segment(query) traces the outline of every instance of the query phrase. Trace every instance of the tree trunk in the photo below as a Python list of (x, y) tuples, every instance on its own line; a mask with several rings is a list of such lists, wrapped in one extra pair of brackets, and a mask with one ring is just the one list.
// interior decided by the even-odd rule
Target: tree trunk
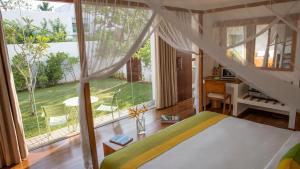
[(33, 104), (33, 96), (31, 87), (28, 86), (28, 93), (29, 103), (31, 110), (31, 115), (35, 115), (35, 112)]
[(142, 71), (141, 60), (135, 58), (131, 58), (127, 63), (126, 65), (127, 69), (127, 82), (134, 82), (142, 80)]

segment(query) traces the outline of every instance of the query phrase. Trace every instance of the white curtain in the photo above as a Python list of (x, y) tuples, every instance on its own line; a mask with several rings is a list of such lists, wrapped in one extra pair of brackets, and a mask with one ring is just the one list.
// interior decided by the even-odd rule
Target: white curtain
[(85, 168), (92, 168), (91, 155), (86, 117), (84, 97), (84, 84), (89, 82), (91, 80), (98, 79), (102, 79), (112, 74), (123, 66), (139, 48), (142, 44), (155, 16), (151, 11), (141, 7), (132, 7), (130, 3), (116, 3), (120, 1), (92, 0), (84, 0), (80, 1), (76, 1), (81, 8), (82, 13), (78, 14), (81, 10), (76, 10), (77, 17), (82, 17), (83, 24), (77, 24), (79, 29), (83, 27), (84, 33), (84, 38), (78, 40), (85, 41), (79, 44), (85, 46), (78, 46), (84, 50), (81, 57), (85, 59), (82, 62), (80, 84), (80, 120), (81, 134), (82, 148)]
[[(196, 57), (200, 57), (198, 51), (199, 53), (199, 47), (198, 49), (197, 45), (193, 44), (191, 40), (187, 38), (179, 31), (168, 22), (165, 18), (158, 16), (157, 16), (155, 24), (155, 31), (157, 35), (171, 46), (176, 49), (182, 52), (194, 55)], [(182, 11), (177, 11), (173, 10), (174, 14), (179, 18), (182, 23), (187, 25), (191, 25), (194, 30), (199, 31), (198, 14), (194, 14), (189, 11), (190, 10)], [(195, 85), (194, 94), (194, 107), (196, 108), (196, 112), (199, 112), (199, 64), (197, 64), (199, 63), (195, 64), (194, 81), (194, 87)]]
[[(159, 19), (159, 23), (157, 28), (156, 29), (156, 33), (166, 42), (176, 49), (186, 53), (197, 54), (197, 51), (194, 51), (192, 47), (192, 42), (187, 38), (179, 31), (175, 28), (166, 20), (162, 17), (158, 17)], [(174, 11), (174, 15), (175, 13), (177, 17), (181, 19), (181, 22), (183, 22), (183, 24), (191, 25), (192, 23), (192, 18), (191, 14), (187, 11), (186, 12), (180, 11)]]

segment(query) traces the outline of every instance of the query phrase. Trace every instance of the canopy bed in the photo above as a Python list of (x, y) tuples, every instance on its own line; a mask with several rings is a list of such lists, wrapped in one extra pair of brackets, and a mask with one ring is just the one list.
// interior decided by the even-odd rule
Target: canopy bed
[[(162, 39), (177, 50), (193, 55), (199, 63), (203, 62), (203, 58), (211, 58), (220, 64), (231, 69), (245, 82), (254, 86), (261, 91), (285, 104), (295, 110), (300, 108), (300, 87), (287, 82), (284, 78), (265, 71), (259, 67), (255, 66), (250, 56), (255, 49), (244, 51), (244, 46), (249, 45), (253, 46), (255, 39), (266, 32), (269, 36), (264, 54), (263, 66), (269, 66), (268, 60), (276, 62), (271, 68), (280, 68), (282, 64), (280, 60), (285, 54), (285, 50), (295, 50), (295, 47), (290, 49), (276, 45), (272, 45), (281, 43), (281, 27), (276, 24), (283, 24), (294, 32), (299, 33), (299, 1), (293, 1), (261, 1), (231, 2), (232, 8), (225, 4), (212, 3), (212, 5), (205, 1), (197, 1), (198, 10), (193, 9), (192, 1), (186, 1), (187, 5), (182, 4), (185, 8), (174, 8), (171, 1), (146, 0), (141, 2), (92, 0), (75, 0), (78, 36), (81, 58), (80, 116), (83, 153), (86, 168), (97, 166), (97, 156), (90, 111), (90, 106), (88, 86), (90, 80), (107, 77), (124, 65), (144, 41), (146, 37), (154, 32)], [(242, 163), (249, 168), (243, 158), (242, 152), (256, 149), (257, 153), (249, 153), (248, 160), (258, 168), (264, 168), (286, 141), (292, 140), (300, 134), (289, 131), (247, 122), (230, 117), (227, 117), (181, 143), (171, 149), (148, 163), (136, 165), (136, 167), (147, 168), (162, 168), (165, 160), (172, 160), (173, 162), (168, 161), (164, 164), (179, 164), (181, 160), (187, 160), (190, 156), (185, 156), (179, 159), (175, 157), (183, 145), (197, 140), (197, 136), (201, 137), (201, 144), (197, 145), (198, 150), (208, 146), (218, 159), (219, 163), (211, 163), (212, 153), (206, 152), (200, 155), (208, 154), (199, 161), (207, 168), (213, 168), (223, 164), (229, 168), (241, 168)], [(225, 42), (224, 30), (216, 26), (228, 16), (237, 19), (241, 14), (256, 24), (261, 21), (253, 19), (265, 15), (270, 16), (263, 27), (256, 31), (249, 29), (247, 36), (240, 35), (241, 29), (230, 29), (231, 35), (230, 43)], [(200, 114), (194, 117), (196, 119), (206, 113), (201, 112), (202, 108), (203, 75), (199, 64), (196, 64), (195, 83), (195, 104), (196, 112)], [(295, 54), (295, 63), (289, 63), (288, 70), (293, 70), (292, 76), (299, 77), (299, 57)], [(218, 145), (215, 140), (220, 140), (225, 149), (220, 153), (216, 153)], [(267, 133), (266, 140), (270, 139), (268, 143), (262, 144), (261, 136)], [(109, 163), (109, 156), (102, 165), (105, 168), (114, 165)], [(116, 14), (123, 13), (124, 17), (116, 18)], [(111, 31), (111, 25), (115, 25), (117, 31)], [(247, 57), (239, 56), (238, 53), (247, 53)], [(234, 153), (237, 160), (227, 154)], [(137, 19), (136, 15), (141, 15), (144, 19)], [(194, 166), (193, 161), (184, 164)], [(282, 42), (286, 45), (288, 35)], [(286, 51), (289, 55), (297, 51)], [(179, 126), (189, 122), (182, 122), (175, 126)], [(133, 144), (137, 147), (144, 142)], [(245, 20), (241, 20), (240, 25), (245, 24)], [(190, 149), (190, 154), (197, 153)], [(226, 15), (221, 13), (225, 11), (229, 11)], [(111, 156), (112, 159), (120, 153)], [(129, 151), (129, 147), (122, 151)], [(113, 160), (113, 163), (118, 163), (119, 161)], [(212, 134), (224, 131), (217, 135)], [(248, 25), (254, 24), (247, 21)], [(260, 153), (264, 156), (256, 156)], [(160, 133), (168, 132), (167, 130)], [(276, 35), (275, 39), (272, 35)], [(240, 127), (232, 127), (236, 125)]]
[[(286, 152), (300, 140), (300, 133), (291, 130), (281, 129), (211, 112), (203, 112), (203, 66), (206, 58), (210, 58), (227, 68), (229, 68), (243, 81), (284, 104), (294, 112), (290, 117), (295, 117), (296, 110), (300, 110), (300, 25), (300, 0), (246, 0), (242, 1), (232, 0), (199, 1), (195, 0), (163, 0), (62, 0), (74, 4), (79, 48), (80, 65), (79, 109), (81, 144), (85, 168), (99, 168), (91, 105), (92, 103), (89, 85), (90, 81), (107, 77), (111, 75), (123, 66), (141, 46), (153, 32), (157, 35), (171, 47), (166, 53), (176, 56), (173, 51), (177, 50), (193, 56), (197, 62), (195, 66), (194, 84), (195, 88), (194, 95), (195, 101), (194, 105), (197, 115), (171, 126), (143, 140), (130, 145), (106, 157), (101, 164), (101, 169), (128, 168), (195, 168), (199, 167), (209, 169), (221, 168), (236, 169), (274, 169), (282, 158)], [(12, 153), (4, 146), (9, 157), (6, 164), (19, 163), (27, 154), (21, 125), (15, 125), (21, 122), (17, 101), (9, 73), (6, 47), (1, 43), (1, 50), (3, 73), (6, 78), (0, 85), (8, 93), (4, 94), (6, 99), (1, 102), (1, 109), (7, 116), (10, 123), (2, 130), (4, 137), (9, 130), (16, 134), (8, 140), (14, 142), (9, 149)], [(266, 35), (263, 51), (256, 51), (257, 38)], [(173, 99), (167, 100), (162, 96), (166, 106), (175, 103), (178, 98), (169, 93)], [(168, 58), (166, 62), (175, 70), (176, 59)], [(293, 78), (293, 83), (286, 79), (286, 76)], [(233, 110), (236, 115), (238, 106), (234, 106)], [(299, 168), (299, 160), (293, 164)], [(232, 103), (236, 103), (242, 100), (234, 99)], [(5, 40), (0, 33), (1, 42)], [(169, 91), (175, 91), (176, 85)], [(175, 75), (170, 83), (175, 82)], [(165, 73), (164, 65), (160, 65)], [(1, 167), (4, 159), (0, 159)], [(257, 57), (262, 60), (256, 62)], [(239, 28), (233, 29), (233, 25)]]
[[(300, 76), (300, 27), (300, 2), (296, 0), (250, 0), (240, 1), (232, 0), (200, 1), (192, 0), (184, 1), (164, 0), (139, 0), (135, 1), (115, 0), (62, 0), (66, 2), (74, 2), (75, 10), (81, 69), (79, 93), (79, 108), (81, 144), (85, 168), (99, 168), (92, 113), (89, 84), (91, 80), (100, 79), (110, 76), (124, 65), (141, 46), (150, 35), (154, 33), (170, 46), (179, 51), (193, 56), (196, 60), (194, 82), (195, 89), (194, 94), (196, 115), (141, 141), (137, 142), (106, 157), (101, 164), (101, 169), (120, 168), (187, 168), (195, 168), (200, 167), (210, 169), (217, 168), (240, 169), (270, 169), (275, 167), (285, 152), (300, 140), (300, 133), (289, 130), (281, 129), (210, 112), (203, 112), (203, 66), (206, 58), (210, 58), (219, 64), (230, 69), (242, 80), (262, 92), (286, 105), (289, 109), (300, 110), (300, 90), (299, 86)], [(263, 50), (256, 51), (257, 38), (266, 34)], [(171, 93), (167, 93), (171, 95), (172, 100), (165, 100), (157, 106), (172, 104), (179, 99)], [(159, 58), (165, 61), (175, 70), (176, 59), (172, 58), (165, 59)], [(173, 49), (168, 46), (170, 55), (176, 56)], [(238, 105), (232, 108), (237, 115)], [(175, 75), (170, 81), (172, 83), (176, 80)], [(286, 77), (292, 77), (293, 84)], [(26, 156), (26, 149), (20, 156)], [(256, 57), (263, 63), (255, 62)], [(165, 65), (160, 65), (165, 73)], [(176, 85), (169, 91), (175, 91)], [(237, 103), (237, 99), (233, 99), (233, 104)], [(5, 51), (0, 53), (5, 56)], [(239, 28), (231, 28), (235, 25)], [(269, 70), (276, 72), (271, 74)], [(161, 81), (166, 82), (165, 78)]]

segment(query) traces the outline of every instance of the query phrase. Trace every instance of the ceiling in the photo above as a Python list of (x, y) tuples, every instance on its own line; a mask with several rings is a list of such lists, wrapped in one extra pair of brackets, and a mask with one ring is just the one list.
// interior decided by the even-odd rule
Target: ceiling
[[(199, 10), (205, 10), (219, 8), (232, 6), (245, 4), (258, 2), (267, 1), (265, 0), (164, 0), (163, 3), (164, 5), (169, 6), (183, 8)], [(133, 1), (137, 1), (141, 2), (143, 0), (131, 0)]]
[(244, 4), (256, 2), (264, 1), (266, 0), (165, 0), (165, 5), (177, 7), (192, 9), (203, 10), (218, 8), (226, 7), (231, 6), (239, 5)]

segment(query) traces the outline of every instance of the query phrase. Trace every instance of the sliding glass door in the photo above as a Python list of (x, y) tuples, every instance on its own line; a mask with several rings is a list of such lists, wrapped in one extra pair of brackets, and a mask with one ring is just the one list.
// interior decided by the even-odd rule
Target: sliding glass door
[[(30, 150), (64, 139), (79, 133), (79, 115), (78, 92), (80, 72), (80, 65), (74, 9), (73, 3), (60, 3), (36, 1), (28, 1), (25, 8), (24, 4), (15, 6), (11, 8), (1, 9), (4, 24), (4, 28), (11, 66), (16, 88), (22, 116), (27, 145)], [(153, 76), (151, 63), (152, 61), (150, 40), (147, 40), (140, 50), (134, 54), (128, 62), (124, 66), (111, 76), (104, 79), (90, 82), (91, 99), (95, 127), (127, 116), (127, 109), (140, 104), (145, 104), (149, 107), (153, 106), (152, 81)]]
[(151, 51), (150, 40), (147, 40), (141, 49), (120, 69), (112, 75), (105, 79), (92, 81), (90, 84), (91, 97), (98, 101), (96, 102), (92, 102), (94, 121), (95, 126), (100, 126), (109, 122), (117, 120), (123, 117), (127, 117), (128, 113), (128, 108), (143, 104), (148, 107), (152, 107), (154, 105), (152, 91), (152, 80), (151, 57)]
[(19, 4), (13, 4), (8, 8), (3, 7), (1, 10), (3, 18), (4, 28), (9, 56), (21, 111), (26, 140), (29, 150), (34, 149), (46, 144), (69, 137), (79, 132), (78, 117), (78, 83), (80, 72), (79, 62), (78, 45), (76, 38), (76, 30), (73, 29), (75, 15), (74, 14), (74, 8), (72, 4), (62, 3), (50, 3), (39, 1), (24, 1), (24, 5), (20, 0)]

